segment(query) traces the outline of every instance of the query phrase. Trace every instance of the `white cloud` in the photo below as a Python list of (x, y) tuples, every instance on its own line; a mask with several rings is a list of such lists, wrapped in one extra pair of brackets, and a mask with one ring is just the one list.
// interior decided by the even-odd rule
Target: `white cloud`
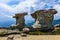
[(10, 15), (3, 15), (8, 18), (12, 18), (12, 16)]
[(53, 6), (56, 10), (60, 10), (60, 4), (57, 4)]
[[(14, 8), (11, 7), (5, 4), (0, 3), (0, 8), (5, 9), (11, 12), (14, 12)], [(4, 11), (5, 11), (5, 10), (4, 9)]]
[(58, 4), (56, 5), (54, 5), (53, 8), (57, 10), (57, 11), (59, 13), (55, 14), (55, 19), (60, 19), (60, 5)]
[(25, 0), (0, 0), (0, 3), (4, 3), (7, 4), (12, 2), (23, 1)]
[(14, 9), (5, 4), (0, 3), (0, 15), (13, 15), (14, 11)]
[(34, 3), (36, 2), (34, 0), (30, 1), (32, 0), (27, 0), (23, 2), (22, 2), (17, 5), (16, 4), (15, 10), (17, 10), (17, 12), (22, 12), (27, 11), (28, 12), (29, 11), (31, 6), (36, 5)]
[[(23, 2), (21, 2), (17, 5), (16, 6), (14, 9), (17, 11), (15, 12), (30, 12), (32, 10), (30, 9), (31, 7), (34, 8), (34, 10), (36, 10), (43, 9), (43, 8), (46, 3), (42, 2), (40, 2), (37, 0), (36, 1), (34, 0), (30, 1), (32, 0), (27, 0)], [(39, 3), (38, 4), (38, 2), (39, 2)]]
[[(31, 1), (31, 0), (26, 0), (19, 3), (20, 4), (14, 5), (13, 7), (8, 5), (7, 5), (9, 2), (11, 2), (11, 1), (19, 1), (19, 0), (0, 0), (1, 3), (0, 3), (0, 8), (1, 9), (0, 12), (1, 14), (3, 14), (3, 15), (8, 15), (7, 17), (9, 16), (10, 17), (10, 16), (13, 16), (15, 13), (18, 13), (18, 12), (28, 12), (28, 13), (31, 12), (31, 6), (34, 10), (32, 11), (39, 10), (39, 9), (44, 9), (45, 5), (47, 4), (47, 6), (49, 6), (47, 9), (49, 9), (50, 8), (50, 6), (53, 6), (54, 9), (56, 9), (57, 11), (60, 11), (59, 9), (60, 9), (60, 5), (56, 5), (55, 2), (54, 2), (55, 0), (52, 1), (52, 0), (50, 0), (48, 1), (48, 0), (45, 0), (45, 1), (44, 0), (33, 0)], [(56, 16), (60, 16), (60, 12), (56, 14)], [(21, 0), (20, 0), (21, 1)]]
[[(1, 21), (4, 21), (4, 20), (7, 21), (7, 20), (10, 20), (11, 21), (13, 18), (12, 19), (13, 15), (15, 15), (16, 13), (20, 13), (20, 12), (27, 12), (30, 14), (33, 12), (37, 10), (40, 10), (40, 9), (50, 9), (51, 7), (50, 6), (51, 6), (59, 12), (57, 14), (55, 14), (54, 19), (60, 19), (60, 4), (58, 4), (60, 1), (58, 0), (57, 2), (56, 0), (0, 0), (0, 18), (1, 20), (0, 20), (0, 23)], [(30, 15), (28, 15), (25, 17), (27, 23), (27, 21), (30, 21), (31, 22), (31, 20), (33, 21), (34, 20)], [(20, 2), (18, 4), (16, 4), (17, 2)], [(30, 20), (30, 19), (32, 19)], [(55, 1), (56, 1), (56, 2)], [(15, 3), (14, 3), (15, 2)], [(46, 5), (47, 5), (47, 6)]]
[(11, 1), (12, 0), (0, 0), (0, 3), (7, 3)]

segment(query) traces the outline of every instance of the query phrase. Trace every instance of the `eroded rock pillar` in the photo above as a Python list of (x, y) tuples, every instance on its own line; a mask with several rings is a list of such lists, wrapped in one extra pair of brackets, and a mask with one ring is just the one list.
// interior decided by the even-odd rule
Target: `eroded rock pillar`
[[(32, 14), (31, 15), (34, 19), (35, 17), (35, 22), (33, 26), (35, 28), (48, 29), (53, 29), (53, 27), (52, 23), (54, 18), (54, 14), (56, 14), (58, 12), (54, 9), (50, 9), (48, 10), (40, 10), (36, 11)], [(37, 26), (36, 27), (36, 25), (37, 25)]]
[(15, 18), (16, 18), (16, 26), (17, 24), (20, 28), (21, 26), (24, 27), (25, 25), (25, 21), (24, 16), (28, 14), (25, 12), (23, 13), (14, 14), (16, 15), (12, 17)]

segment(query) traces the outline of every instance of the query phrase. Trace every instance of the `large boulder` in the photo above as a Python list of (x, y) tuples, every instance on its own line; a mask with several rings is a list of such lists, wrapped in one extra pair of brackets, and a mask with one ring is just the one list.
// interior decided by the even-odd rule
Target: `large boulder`
[[(54, 9), (51, 9), (47, 10), (40, 10), (36, 11), (32, 14), (31, 15), (34, 19), (35, 17), (35, 22), (33, 26), (33, 27), (38, 28), (40, 27), (42, 30), (47, 30), (52, 29), (50, 30), (54, 29), (53, 25), (52, 24), (54, 18), (54, 14), (56, 14), (58, 12)], [(37, 26), (36, 27), (36, 25), (37, 25)]]

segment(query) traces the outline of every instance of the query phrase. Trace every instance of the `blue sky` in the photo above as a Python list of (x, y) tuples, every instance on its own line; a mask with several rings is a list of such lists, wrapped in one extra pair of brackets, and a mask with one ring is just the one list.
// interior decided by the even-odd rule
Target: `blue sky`
[[(8, 25), (7, 24), (6, 22), (10, 22), (12, 23), (7, 23), (10, 25), (14, 23), (15, 23), (16, 20), (13, 18), (12, 18), (16, 13), (27, 12), (28, 12), (28, 15), (25, 16), (26, 23), (28, 21), (32, 22), (30, 21), (35, 21), (34, 20), (30, 15), (31, 13), (37, 10), (46, 9), (51, 9), (52, 8), (57, 10), (58, 12), (58, 13), (54, 15), (54, 20), (56, 20), (60, 19), (60, 0), (0, 0), (0, 26), (4, 25)], [(32, 20), (30, 20), (30, 19), (31, 19)], [(1, 25), (1, 23), (2, 23), (2, 24)]]

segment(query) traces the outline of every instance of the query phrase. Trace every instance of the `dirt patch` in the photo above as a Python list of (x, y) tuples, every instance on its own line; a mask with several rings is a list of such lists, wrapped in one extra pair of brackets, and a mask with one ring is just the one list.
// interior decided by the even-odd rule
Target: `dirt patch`
[[(60, 40), (60, 35), (27, 35), (27, 37), (23, 37), (20, 35), (14, 35), (13, 34), (14, 38), (13, 40)], [(0, 37), (0, 40), (7, 40), (7, 37)]]

